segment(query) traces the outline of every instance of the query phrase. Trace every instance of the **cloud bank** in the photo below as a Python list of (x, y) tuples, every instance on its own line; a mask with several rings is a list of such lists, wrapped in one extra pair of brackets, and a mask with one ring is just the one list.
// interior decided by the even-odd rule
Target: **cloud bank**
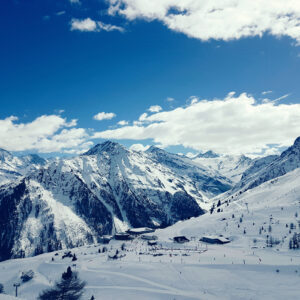
[(154, 113), (149, 116), (145, 113), (140, 116), (138, 121), (134, 122), (132, 126), (125, 126), (118, 128), (94, 133), (93, 138), (112, 139), (117, 139), (142, 140), (151, 139), (156, 143), (162, 145), (163, 147), (179, 145), (197, 150), (213, 150), (220, 153), (230, 153), (234, 154), (245, 153), (258, 153), (262, 151), (267, 151), (271, 148), (271, 144), (277, 144), (278, 148), (291, 145), (296, 137), (300, 135), (300, 104), (282, 104), (274, 101), (259, 103), (251, 96), (244, 93), (238, 96), (232, 91), (225, 99), (203, 100), (193, 101), (185, 107), (179, 107), (173, 110)]
[(164, 24), (170, 29), (204, 41), (211, 39), (221, 40), (225, 41), (244, 37), (259, 36), (268, 33), (277, 37), (287, 36), (295, 40), (300, 44), (300, 1), (296, 0), (199, 0), (153, 0), (149, 1), (141, 0), (108, 0), (109, 4), (109, 14), (114, 15), (118, 14), (129, 20), (144, 19), (149, 21), (158, 20)]
[(84, 128), (74, 128), (77, 124), (76, 119), (69, 122), (65, 119), (58, 115), (43, 115), (28, 123), (17, 123), (18, 118), (14, 116), (9, 117), (0, 121), (0, 147), (10, 151), (17, 151), (36, 150), (45, 153), (55, 152), (82, 151), (90, 147), (93, 143), (87, 141), (88, 134)]
[[(98, 131), (88, 130), (84, 128), (77, 128), (77, 120), (67, 120), (59, 114), (43, 115), (30, 122), (25, 123), (19, 122), (18, 117), (12, 116), (0, 120), (0, 147), (10, 151), (30, 151), (34, 150), (43, 153), (58, 152), (74, 154), (84, 152), (100, 139), (128, 140), (135, 141), (131, 148), (137, 151), (148, 149), (142, 145), (143, 141), (152, 141), (160, 147), (181, 146), (198, 151), (212, 150), (219, 153), (230, 154), (249, 154), (262, 153), (269, 154), (274, 153), (283, 147), (291, 145), (296, 137), (300, 136), (300, 104), (285, 104), (277, 99), (268, 101), (262, 100), (256, 101), (254, 97), (245, 93), (238, 95), (231, 91), (224, 99), (215, 99), (211, 100), (195, 98), (189, 98), (186, 105), (162, 112), (160, 108), (152, 109), (150, 114), (145, 112), (131, 122), (123, 120), (116, 122), (116, 126), (108, 130)], [(101, 112), (93, 117), (97, 120), (108, 120), (116, 117), (114, 113)]]

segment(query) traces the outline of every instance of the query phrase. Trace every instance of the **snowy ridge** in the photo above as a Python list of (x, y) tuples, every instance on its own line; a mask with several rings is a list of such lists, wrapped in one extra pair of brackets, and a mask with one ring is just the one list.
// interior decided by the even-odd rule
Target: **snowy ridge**
[(239, 182), (241, 178), (243, 173), (252, 165), (252, 159), (243, 155), (218, 155), (210, 151), (207, 152), (199, 155), (191, 159), (198, 164), (204, 166), (221, 174), (229, 180), (235, 183)]
[(278, 177), (286, 174), (300, 167), (300, 136), (295, 141), (293, 145), (286, 150), (279, 156), (271, 156), (264, 158), (259, 161), (257, 167), (256, 165), (251, 169), (248, 170), (242, 177), (241, 181), (234, 187), (233, 191), (237, 191), (239, 190), (244, 191), (255, 187), (267, 181)]
[(35, 154), (26, 155), (18, 157), (13, 155), (9, 152), (3, 149), (0, 149), (0, 185), (9, 182), (10, 180), (14, 180), (29, 173), (30, 172), (35, 170), (46, 164), (46, 160)]

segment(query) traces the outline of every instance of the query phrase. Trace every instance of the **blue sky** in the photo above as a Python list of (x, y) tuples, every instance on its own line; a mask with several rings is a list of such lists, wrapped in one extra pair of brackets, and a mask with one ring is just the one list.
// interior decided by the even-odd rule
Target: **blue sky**
[[(0, 6), (0, 99), (1, 103), (0, 120), (4, 132), (1, 136), (0, 147), (13, 151), (23, 151), (47, 153), (77, 153), (105, 139), (115, 139), (128, 146), (135, 144), (155, 144), (176, 152), (182, 152), (206, 150), (211, 148), (216, 151), (231, 152), (230, 142), (235, 145), (247, 145), (232, 147), (234, 153), (244, 152), (255, 153), (275, 150), (274, 146), (284, 147), (297, 137), (300, 96), (300, 48), (297, 44), (300, 40), (299, 26), (282, 32), (272, 32), (273, 28), (261, 27), (259, 34), (240, 34), (240, 29), (236, 24), (229, 38), (226, 32), (211, 32), (200, 24), (196, 31), (189, 32), (181, 23), (169, 25), (170, 10), (164, 15), (159, 11), (151, 11), (140, 1), (106, 1), (90, 0), (77, 3), (67, 0), (13, 0), (2, 0)], [(206, 108), (206, 114), (220, 114), (220, 119), (207, 128), (203, 128), (202, 123), (194, 123), (198, 133), (185, 141), (185, 136), (192, 135), (188, 127), (180, 126), (180, 136), (169, 141), (147, 127), (164, 122), (175, 115), (174, 110), (182, 109), (182, 116), (174, 122), (185, 123), (189, 118), (189, 109), (192, 101), (202, 120), (203, 99), (224, 101), (232, 90), (231, 98), (238, 99), (234, 103), (246, 100), (249, 105), (244, 108), (249, 113), (254, 106), (263, 116), (266, 109), (270, 115), (267, 119), (258, 118), (260, 124), (264, 124), (265, 135), (256, 137), (251, 135), (251, 144), (240, 138), (238, 132), (227, 130), (225, 147), (220, 144), (220, 138), (215, 134), (206, 139), (210, 134), (210, 127), (219, 132), (228, 122), (227, 116), (236, 111), (229, 105), (225, 116), (223, 105)], [(245, 116), (245, 130), (241, 131), (240, 136), (247, 134), (246, 128), (256, 123), (255, 113)], [(93, 117), (100, 112), (113, 113), (114, 118), (96, 121)], [(275, 136), (273, 127), (282, 113), (284, 120), (278, 126), (280, 132)], [(290, 6), (296, 21), (300, 18), (299, 8)], [(154, 114), (153, 119), (138, 120), (143, 113)], [(90, 20), (91, 27), (74, 26), (85, 20)], [(161, 106), (161, 111), (146, 111), (153, 105)], [(220, 19), (226, 27), (231, 21), (221, 15)], [(176, 130), (165, 129), (165, 135), (176, 135)], [(168, 9), (173, 9), (172, 0), (165, 0)], [(112, 13), (109, 8), (115, 7), (118, 3), (118, 12)], [(134, 14), (126, 11), (131, 4), (135, 10)], [(41, 125), (47, 127), (48, 122), (55, 122), (43, 132)], [(191, 7), (191, 14), (199, 12), (197, 7)], [(40, 117), (44, 115), (44, 122), (39, 126)], [(176, 8), (175, 15), (182, 13), (180, 8)], [(259, 126), (252, 129), (259, 135)], [(239, 98), (245, 92), (247, 100)], [(240, 127), (241, 120), (237, 120), (236, 127)], [(134, 140), (134, 129), (139, 131)], [(128, 124), (118, 125), (124, 119)], [(250, 98), (255, 99), (255, 103), (249, 103)], [(48, 121), (47, 116), (57, 116)], [(15, 136), (16, 143), (9, 141)], [(149, 18), (148, 13), (156, 17)], [(202, 36), (209, 36), (208, 41)], [(197, 143), (190, 141), (199, 139)], [(30, 126), (35, 121), (36, 126)], [(277, 101), (271, 101), (283, 97)]]

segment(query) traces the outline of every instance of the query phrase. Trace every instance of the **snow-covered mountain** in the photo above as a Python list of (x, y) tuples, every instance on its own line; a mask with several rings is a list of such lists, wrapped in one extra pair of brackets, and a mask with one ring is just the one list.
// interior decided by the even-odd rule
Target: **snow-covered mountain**
[(244, 191), (255, 187), (265, 182), (283, 175), (296, 169), (300, 167), (300, 136), (295, 141), (293, 145), (286, 150), (279, 156), (269, 156), (256, 161), (254, 165), (244, 173), (242, 177), (240, 182), (234, 187), (233, 191), (241, 190)]
[(204, 153), (200, 153), (198, 154), (193, 158), (215, 158), (220, 156), (220, 155), (216, 153), (211, 150), (208, 151)]
[(243, 155), (219, 155), (211, 151), (209, 151), (203, 154), (199, 154), (192, 158), (193, 161), (212, 170), (219, 172), (222, 175), (230, 180), (235, 183), (239, 182), (241, 178), (243, 173), (252, 165), (252, 159)]
[[(79, 278), (87, 282), (84, 292), (83, 299), (91, 299), (92, 295), (97, 299), (118, 299), (131, 300), (166, 299), (251, 300), (249, 299), (266, 300), (299, 299), (300, 249), (290, 249), (290, 241), (299, 231), (298, 225), (299, 220), (300, 168), (295, 170), (238, 195), (234, 199), (228, 198), (230, 204), (222, 203), (223, 212), (203, 215), (199, 217), (179, 222), (167, 228), (156, 230), (157, 246), (148, 245), (140, 236), (131, 241), (110, 241), (109, 246), (98, 244), (70, 249), (77, 257), (74, 268), (71, 256), (62, 259), (65, 251), (58, 251), (28, 258), (0, 262), (0, 280), (6, 293), (14, 296), (15, 290), (13, 283), (20, 282), (19, 297), (27, 300), (36, 299), (39, 293), (48, 288), (52, 288), (55, 281), (59, 280), (69, 265), (78, 272)], [(200, 242), (200, 237), (222, 235), (230, 240), (229, 244), (217, 245)], [(23, 272), (28, 272), (30, 269), (35, 273), (31, 281), (23, 282), (20, 278)], [(187, 237), (190, 241), (184, 244), (174, 243), (172, 238), (181, 235)], [(113, 260), (108, 258), (115, 255), (117, 250), (119, 259)]]
[(214, 172), (198, 166), (186, 158), (171, 154), (157, 148), (151, 148), (146, 153), (129, 150), (119, 144), (111, 142), (105, 142), (94, 147), (84, 154), (78, 157), (56, 161), (0, 188), (0, 233), (0, 247), (1, 259), (31, 255), (63, 248), (77, 246), (94, 242), (102, 235), (124, 230), (130, 227), (148, 226), (153, 227), (165, 227), (178, 221), (203, 214), (206, 207), (208, 198), (226, 191), (231, 187), (229, 181)]
[(3, 149), (0, 149), (0, 185), (25, 175), (32, 171), (37, 169), (46, 164), (46, 160), (35, 154), (31, 154), (18, 157)]

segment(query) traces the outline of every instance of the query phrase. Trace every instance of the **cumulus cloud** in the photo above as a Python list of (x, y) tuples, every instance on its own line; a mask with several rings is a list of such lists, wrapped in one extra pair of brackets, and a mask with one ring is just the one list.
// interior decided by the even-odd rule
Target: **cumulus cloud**
[(158, 105), (152, 105), (154, 106), (150, 106), (150, 109), (149, 107), (148, 111), (153, 112), (160, 112), (162, 109), (162, 107)]
[(211, 39), (222, 40), (230, 40), (253, 36), (262, 36), (265, 32), (278, 37), (287, 36), (295, 40), (300, 44), (300, 1), (294, 0), (213, 0), (189, 0), (185, 1), (179, 0), (153, 0), (149, 1), (141, 0), (108, 0), (110, 5), (109, 10), (109, 14), (113, 15), (118, 14), (123, 16), (129, 20), (141, 19), (145, 19), (149, 21), (155, 20), (159, 20), (170, 29), (204, 41)]
[(80, 31), (90, 32), (98, 30), (97, 29), (97, 23), (93, 20), (89, 18), (87, 18), (82, 20), (76, 19), (72, 19), (71, 22), (71, 31), (77, 30)]
[(117, 116), (115, 115), (117, 114), (113, 113), (100, 112), (94, 116), (93, 119), (100, 121), (105, 120), (109, 120)]
[(118, 122), (118, 125), (124, 126), (129, 124), (129, 122), (125, 120), (122, 120)]
[(230, 92), (224, 99), (204, 100), (199, 100), (184, 107), (179, 107), (173, 110), (155, 113), (150, 115), (144, 114), (133, 125), (94, 133), (93, 138), (142, 140), (151, 139), (156, 143), (163, 147), (175, 145), (179, 145), (196, 150), (212, 150), (218, 153), (230, 153), (234, 154), (245, 153), (258, 153), (270, 148), (269, 144), (276, 144), (280, 147), (288, 146), (292, 144), (294, 139), (300, 135), (300, 104), (280, 104), (276, 102), (259, 103), (251, 96), (244, 93), (236, 96), (234, 92)]
[(147, 151), (145, 150), (149, 149), (150, 146), (148, 145), (144, 146), (143, 144), (138, 143), (136, 144), (132, 144), (130, 148), (132, 150), (141, 152), (142, 151)]
[(125, 30), (122, 27), (110, 24), (106, 24), (100, 21), (95, 21), (90, 18), (82, 19), (77, 19), (73, 18), (71, 21), (71, 31), (78, 30), (76, 31), (90, 32), (107, 31), (107, 32), (114, 31), (118, 31), (122, 32)]
[(43, 115), (28, 123), (18, 123), (18, 118), (14, 116), (9, 117), (0, 121), (0, 147), (10, 151), (17, 151), (36, 150), (45, 153), (62, 151), (63, 152), (68, 151), (70, 148), (75, 149), (80, 149), (86, 146), (88, 134), (84, 128), (74, 128), (77, 124), (77, 120), (71, 120), (70, 122), (58, 115)]

